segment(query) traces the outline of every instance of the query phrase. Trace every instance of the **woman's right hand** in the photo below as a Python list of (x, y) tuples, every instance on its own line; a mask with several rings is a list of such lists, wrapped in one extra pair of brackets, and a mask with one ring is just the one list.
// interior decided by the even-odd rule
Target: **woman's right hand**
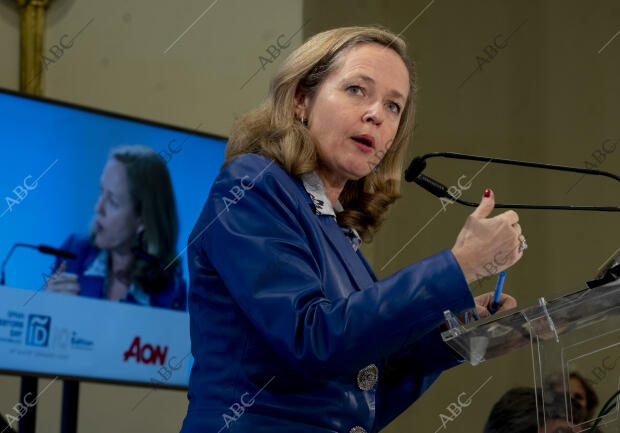
[(55, 273), (49, 277), (45, 284), (44, 289), (48, 291), (73, 295), (77, 295), (80, 289), (78, 278), (76, 274), (64, 272), (66, 268), (66, 262), (63, 261)]
[(474, 212), (468, 217), (455, 242), (452, 251), (464, 274), (468, 284), (488, 276), (496, 274), (508, 268), (517, 262), (523, 255), (520, 238), (522, 231), (520, 226), (518, 214), (514, 210), (509, 210), (492, 218), (488, 218), (495, 205), (494, 193), (489, 189), (489, 197), (484, 196), (481, 202)]

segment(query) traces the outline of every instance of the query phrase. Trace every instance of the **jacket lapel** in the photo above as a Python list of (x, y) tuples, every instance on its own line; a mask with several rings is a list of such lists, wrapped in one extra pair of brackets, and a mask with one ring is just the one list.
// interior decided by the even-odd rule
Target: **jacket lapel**
[(352, 280), (356, 283), (358, 290), (362, 290), (373, 284), (373, 279), (348, 240), (334, 219), (330, 216), (316, 216), (319, 220), (319, 224), (323, 231), (329, 243), (333, 246), (335, 251), (347, 266), (347, 270)]
[(299, 180), (295, 179), (301, 193), (308, 205), (308, 210), (317, 220), (327, 240), (332, 247), (334, 252), (338, 255), (345, 265), (348, 273), (351, 279), (356, 285), (358, 290), (362, 290), (372, 285), (376, 278), (374, 274), (359, 252), (356, 252), (342, 230), (332, 216), (328, 215), (316, 215), (314, 212), (314, 204)]
[(374, 282), (378, 281), (378, 279), (373, 270), (368, 263), (362, 253), (360, 249), (359, 248), (356, 252), (358, 256), (363, 263), (368, 272), (372, 278)]

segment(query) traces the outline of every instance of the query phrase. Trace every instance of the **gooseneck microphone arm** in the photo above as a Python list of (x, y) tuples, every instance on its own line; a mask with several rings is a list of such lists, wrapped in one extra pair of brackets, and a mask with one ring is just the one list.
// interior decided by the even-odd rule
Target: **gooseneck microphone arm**
[[(415, 182), (423, 188), (440, 198), (445, 198), (459, 203), (466, 206), (477, 207), (479, 203), (465, 201), (453, 196), (446, 186), (422, 173), (426, 167), (426, 159), (434, 157), (443, 157), (453, 159), (461, 159), (496, 163), (546, 169), (560, 171), (576, 172), (591, 175), (597, 175), (611, 178), (620, 181), (620, 177), (612, 173), (590, 169), (539, 163), (504, 159), (471, 155), (449, 152), (434, 152), (423, 156), (414, 158), (405, 172), (405, 180), (408, 182)], [(546, 209), (619, 212), (620, 208), (615, 206), (585, 206), (563, 205), (541, 205), (519, 204), (501, 204), (497, 203), (494, 208)]]
[(6, 257), (3, 261), (1, 265), (0, 276), (0, 285), (5, 285), (5, 267), (8, 261), (17, 247), (25, 247), (35, 249), (44, 254), (52, 255), (58, 257), (70, 259), (75, 259), (76, 255), (70, 252), (45, 245), (35, 245), (24, 243), (15, 243), (10, 250)]
[(30, 245), (29, 244), (21, 243), (15, 243), (12, 247), (7, 255), (1, 265), (1, 270), (0, 285), (4, 285), (5, 283), (5, 267), (8, 261), (17, 247), (30, 247)]

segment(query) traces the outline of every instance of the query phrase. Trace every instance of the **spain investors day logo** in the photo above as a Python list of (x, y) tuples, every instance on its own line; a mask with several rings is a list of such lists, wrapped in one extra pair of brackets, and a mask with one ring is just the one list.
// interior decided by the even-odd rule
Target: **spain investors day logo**
[(51, 318), (50, 316), (31, 314), (28, 317), (28, 321), (25, 345), (43, 347), (48, 347), (49, 341)]

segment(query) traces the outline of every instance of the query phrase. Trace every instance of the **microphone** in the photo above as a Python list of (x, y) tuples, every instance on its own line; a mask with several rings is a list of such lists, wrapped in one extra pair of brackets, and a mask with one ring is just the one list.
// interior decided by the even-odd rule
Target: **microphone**
[[(620, 177), (612, 173), (590, 169), (513, 160), (471, 155), (449, 152), (435, 152), (413, 158), (409, 166), (405, 172), (405, 180), (408, 182), (414, 182), (431, 193), (439, 198), (446, 198), (466, 206), (477, 207), (479, 203), (465, 201), (453, 196), (447, 187), (436, 180), (422, 174), (426, 166), (426, 159), (434, 157), (442, 157), (454, 159), (464, 159), (468, 160), (492, 162), (501, 164), (522, 166), (546, 169), (560, 171), (566, 171), (582, 173), (590, 175), (594, 175), (605, 176), (620, 181)], [(620, 208), (613, 206), (585, 206), (563, 205), (542, 205), (520, 204), (501, 204), (497, 203), (494, 208), (546, 209), (563, 210), (575, 210), (596, 211), (619, 212)]]
[(40, 245), (37, 247), (35, 247), (38, 251), (44, 254), (53, 255), (57, 257), (71, 259), (75, 259), (76, 255), (73, 253), (63, 250), (44, 245)]
[(408, 183), (412, 181), (418, 176), (419, 176), (426, 167), (425, 158), (429, 156), (425, 155), (424, 157), (414, 157), (409, 166), (405, 172), (405, 179)]
[(68, 251), (59, 249), (49, 246), (40, 244), (39, 246), (35, 245), (23, 243), (15, 243), (10, 250), (3, 262), (2, 261), (1, 270), (0, 285), (5, 285), (5, 267), (8, 261), (17, 247), (25, 247), (35, 249), (44, 254), (52, 255), (57, 257), (69, 259), (75, 259), (76, 255)]

